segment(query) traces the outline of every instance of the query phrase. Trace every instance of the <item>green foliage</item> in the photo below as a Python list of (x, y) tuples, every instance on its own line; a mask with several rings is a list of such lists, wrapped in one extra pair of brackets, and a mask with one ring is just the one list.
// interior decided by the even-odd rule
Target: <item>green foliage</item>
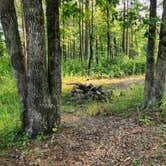
[(133, 86), (129, 88), (122, 93), (120, 90), (116, 90), (114, 93), (113, 101), (109, 104), (109, 110), (114, 113), (118, 114), (124, 117), (124, 116), (126, 117), (130, 115), (129, 109), (133, 108), (137, 109), (136, 108), (140, 107), (143, 99), (143, 87), (140, 85), (133, 85)]
[[(135, 59), (130, 59), (126, 56), (118, 56), (113, 58), (109, 61), (106, 58), (100, 59), (99, 64), (93, 63), (91, 70), (91, 75), (93, 76), (97, 76), (118, 77), (127, 76), (131, 75), (142, 74), (145, 72), (145, 58), (143, 57), (138, 57)], [(68, 75), (75, 76), (73, 75), (86, 76), (87, 74), (87, 63), (85, 62), (82, 63), (78, 60), (80, 59), (71, 59), (64, 62), (62, 63), (62, 67), (63, 75)]]
[(109, 99), (105, 102), (99, 102), (91, 101), (87, 102), (85, 108), (86, 106), (87, 113), (92, 116), (94, 116), (100, 113), (100, 112), (103, 113), (103, 111), (107, 112), (106, 114), (116, 115), (120, 116), (124, 118), (128, 118), (131, 114), (132, 113), (130, 110), (131, 108), (131, 110), (136, 112), (138, 107), (140, 107), (143, 99), (143, 87), (138, 85), (133, 85), (133, 86), (129, 88), (126, 90), (122, 91), (118, 89), (114, 91), (111, 101)]
[(2, 39), (2, 35), (3, 35), (1, 31), (0, 32), (0, 57), (3, 56), (5, 50), (4, 47), (4, 40)]
[(166, 123), (166, 97), (165, 95), (163, 99), (162, 99), (161, 112), (161, 118), (164, 123)]
[(1, 60), (0, 67), (0, 116), (0, 136), (1, 134), (0, 141), (0, 148), (3, 146), (8, 145), (8, 146), (12, 145), (9, 143), (13, 142), (15, 135), (18, 131), (20, 124), (20, 115), (18, 101), (17, 95), (15, 87), (10, 68), (8, 61), (8, 59), (5, 55), (2, 57), (0, 57), (0, 62)]

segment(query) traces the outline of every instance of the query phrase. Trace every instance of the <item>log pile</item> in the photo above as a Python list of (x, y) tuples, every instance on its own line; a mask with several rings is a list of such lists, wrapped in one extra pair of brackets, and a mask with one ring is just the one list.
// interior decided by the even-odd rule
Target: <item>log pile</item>
[(74, 85), (71, 91), (72, 96), (79, 96), (77, 95), (81, 96), (82, 99), (92, 98), (94, 100), (99, 100), (101, 101), (106, 99), (108, 95), (107, 95), (105, 91), (104, 93), (102, 86), (96, 86), (92, 84), (86, 85), (79, 83), (73, 83), (69, 85)]

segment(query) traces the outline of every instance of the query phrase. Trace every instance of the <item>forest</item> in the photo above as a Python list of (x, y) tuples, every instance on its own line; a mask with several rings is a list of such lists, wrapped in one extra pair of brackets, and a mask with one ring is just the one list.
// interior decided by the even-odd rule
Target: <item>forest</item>
[(166, 166), (166, 94), (165, 90), (166, 70), (166, 0), (0, 0), (0, 165), (41, 166), (115, 166)]

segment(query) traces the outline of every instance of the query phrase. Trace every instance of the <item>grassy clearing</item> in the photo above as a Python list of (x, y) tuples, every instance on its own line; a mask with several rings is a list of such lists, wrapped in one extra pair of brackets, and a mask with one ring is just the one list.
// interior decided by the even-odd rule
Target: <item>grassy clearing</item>
[[(76, 82), (87, 83), (91, 82), (97, 85), (102, 84), (105, 90), (113, 89), (113, 84), (109, 84), (108, 79), (105, 79), (105, 85), (104, 83), (104, 79), (100, 81), (94, 80), (90, 80), (84, 77), (66, 77), (63, 79), (62, 108), (62, 112), (72, 113), (76, 113), (78, 115), (83, 114), (81, 113), (87, 112), (89, 115), (94, 116), (98, 114), (106, 114), (120, 116), (123, 118), (127, 118), (135, 111), (138, 115), (138, 120), (140, 123), (149, 125), (153, 124), (153, 120), (151, 119), (149, 115), (145, 115), (145, 113), (140, 113), (139, 108), (143, 99), (143, 85), (133, 85), (130, 87), (123, 90), (117, 88), (113, 90), (113, 94), (111, 98), (103, 102), (97, 102), (90, 99), (79, 103), (79, 99), (71, 99), (70, 92), (72, 86), (67, 84), (71, 82)], [(18, 132), (20, 125), (20, 115), (17, 97), (13, 79), (4, 77), (1, 81), (0, 88), (1, 88), (0, 95), (0, 110), (1, 114), (0, 119), (0, 148), (9, 147), (14, 145), (21, 146), (26, 145), (28, 140), (25, 135), (20, 141), (15, 142), (14, 140), (17, 132)], [(163, 114), (165, 117), (165, 112), (161, 112), (163, 113), (159, 115), (163, 120)], [(116, 82), (113, 79), (112, 82)], [(164, 109), (164, 103), (163, 106)]]
[[(72, 113), (76, 113), (78, 115), (82, 114), (83, 112), (87, 112), (89, 115), (94, 116), (100, 113), (105, 113), (105, 111), (111, 115), (117, 115), (126, 118), (132, 114), (132, 110), (138, 113), (138, 119), (141, 123), (146, 124), (153, 124), (152, 120), (149, 115), (145, 115), (145, 113), (140, 113), (139, 108), (143, 99), (143, 85), (133, 85), (128, 88), (127, 87), (136, 81), (136, 82), (141, 79), (142, 80), (144, 76), (133, 76), (128, 78), (120, 79), (108, 79), (110, 78), (105, 79), (101, 78), (102, 79), (97, 79), (93, 77), (73, 76), (64, 76), (62, 85), (63, 89), (62, 96), (62, 112)], [(20, 127), (20, 114), (18, 100), (16, 91), (14, 83), (10, 69), (10, 66), (6, 57), (2, 57), (0, 65), (0, 126), (0, 148), (9, 147), (15, 145), (20, 145), (18, 146), (26, 145), (27, 141), (27, 137), (23, 136), (20, 141), (15, 142), (15, 137)], [(91, 83), (97, 85), (102, 85), (105, 90), (112, 90), (113, 88), (113, 93), (112, 97), (107, 100), (103, 102), (97, 102), (90, 99), (83, 101), (79, 101), (79, 99), (72, 99), (70, 95), (70, 91), (72, 86), (67, 84), (77, 82), (88, 84)], [(156, 113), (157, 117), (161, 119), (165, 122), (166, 116), (166, 100), (163, 100), (163, 104), (162, 107), (163, 111)], [(42, 135), (38, 138), (43, 137)], [(116, 84), (118, 86), (115, 88)], [(124, 82), (128, 82), (127, 84)]]

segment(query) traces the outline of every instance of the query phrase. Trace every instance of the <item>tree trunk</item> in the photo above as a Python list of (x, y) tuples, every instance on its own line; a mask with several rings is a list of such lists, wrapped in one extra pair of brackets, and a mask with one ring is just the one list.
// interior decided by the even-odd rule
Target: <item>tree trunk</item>
[[(84, 50), (85, 50), (84, 43), (84, 18), (82, 13), (81, 22), (81, 35), (82, 49), (82, 56), (84, 56), (83, 58), (85, 59), (85, 55)], [(81, 10), (83, 14), (84, 11), (84, 5), (83, 0), (81, 2)]]
[(91, 18), (91, 22), (90, 37), (90, 53), (88, 65), (88, 76), (90, 74), (91, 66), (93, 59), (93, 28), (94, 24), (93, 26), (94, 18), (94, 4), (93, 0), (92, 1), (92, 9)]
[(98, 36), (96, 36), (96, 63), (98, 66), (99, 62), (99, 58), (98, 45)]
[(85, 52), (84, 50), (85, 54), (85, 58), (87, 59), (88, 56), (89, 58), (89, 0), (86, 0), (86, 12), (85, 27)]
[(81, 1), (82, 0), (79, 0), (79, 7), (80, 11), (79, 16), (79, 36), (80, 40), (79, 38), (80, 42), (80, 46), (79, 50), (80, 48), (79, 52), (80, 50), (79, 54), (81, 62), (83, 61), (83, 47), (82, 43), (83, 45), (82, 37), (83, 33), (82, 35), (82, 15), (81, 10), (82, 12), (81, 8), (82, 10)]
[(125, 0), (123, 0), (123, 27), (122, 40), (122, 49), (123, 53), (126, 53), (126, 32), (125, 28), (126, 18), (125, 19), (126, 15), (126, 4)]
[(52, 112), (49, 120), (50, 126), (53, 126), (56, 121), (57, 125), (59, 125), (60, 121), (60, 111), (61, 91), (61, 57), (60, 42), (60, 38), (59, 19), (59, 0), (46, 0), (47, 4), (46, 14), (47, 18), (47, 28), (48, 42), (47, 40), (48, 48), (48, 74), (49, 90), (51, 97), (51, 103), (55, 110)]
[(107, 0), (106, 3), (106, 11), (107, 25), (107, 58), (109, 61), (111, 54), (112, 50), (111, 49), (111, 44), (110, 29), (110, 5), (109, 0)]
[(14, 5), (14, 0), (1, 0), (0, 3), (0, 18), (4, 33), (5, 37), (6, 45), (7, 48), (10, 61), (16, 84), (20, 102), (22, 114), (22, 128), (24, 128), (27, 123), (27, 118), (26, 120), (27, 112), (27, 108), (26, 99), (27, 93), (26, 86), (26, 65), (25, 58), (23, 54), (23, 52), (21, 48), (21, 42), (18, 29), (18, 25), (15, 8)]
[(159, 45), (158, 56), (156, 70), (156, 77), (154, 85), (154, 91), (153, 100), (153, 105), (155, 104), (160, 105), (161, 103), (161, 99), (162, 99), (165, 88), (165, 83), (166, 67), (166, 23), (165, 25), (166, 19), (166, 0), (164, 0), (163, 5), (163, 11), (161, 27), (160, 34), (160, 40)]
[[(126, 34), (125, 38), (126, 36), (125, 42), (126, 40), (126, 44), (125, 45), (126, 47), (125, 52), (127, 56), (128, 54), (129, 50), (128, 52), (129, 48), (128, 49), (129, 41), (129, 28), (127, 25), (126, 30)], [(129, 1), (127, 0), (126, 14), (127, 16), (127, 24), (129, 21), (128, 16), (129, 18), (128, 14), (129, 10)]]
[(145, 85), (144, 92), (144, 106), (145, 108), (148, 107), (150, 101), (152, 96), (152, 92), (154, 80), (154, 61), (155, 51), (156, 33), (156, 23), (154, 21), (157, 15), (157, 0), (151, 0), (150, 3), (150, 19), (152, 23), (149, 26), (148, 46), (147, 50), (146, 67)]
[(131, 31), (130, 44), (129, 54), (129, 58), (134, 59), (136, 55), (135, 49), (134, 46), (134, 30), (132, 26), (131, 27)]
[(117, 56), (118, 54), (118, 49), (116, 37), (115, 36), (113, 42), (114, 40), (114, 56)]
[(29, 0), (22, 0), (26, 31), (27, 49), (27, 58), (28, 70), (27, 77), (28, 75), (27, 86), (27, 92), (28, 90), (27, 99), (27, 103), (28, 113), (26, 119), (28, 123), (28, 124), (25, 125), (24, 131), (31, 137), (35, 137), (38, 133), (43, 132), (47, 132), (45, 133), (51, 132), (51, 131), (54, 126), (52, 123), (53, 118), (52, 115), (55, 115), (55, 109), (56, 109), (52, 103), (52, 99), (49, 94), (48, 81), (48, 77), (46, 62), (45, 38), (44, 18), (42, 6), (42, 0), (31, 1)]

